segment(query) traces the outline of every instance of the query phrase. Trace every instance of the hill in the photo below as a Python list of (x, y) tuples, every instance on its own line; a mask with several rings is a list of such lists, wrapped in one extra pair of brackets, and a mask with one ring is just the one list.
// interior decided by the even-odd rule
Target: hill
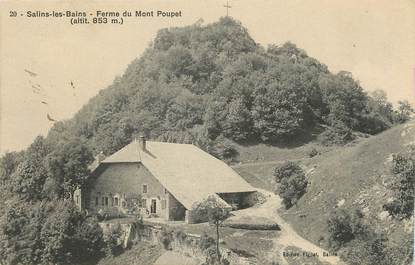
[[(391, 245), (399, 245), (408, 244), (407, 240), (413, 232), (413, 218), (408, 220), (401, 220), (397, 218), (392, 218), (382, 206), (391, 201), (394, 196), (391, 188), (391, 184), (395, 177), (391, 171), (393, 154), (404, 152), (409, 146), (415, 144), (415, 121), (413, 120), (405, 124), (395, 127), (375, 136), (365, 139), (361, 139), (356, 143), (343, 148), (334, 148), (312, 158), (301, 156), (296, 159), (305, 170), (309, 184), (305, 194), (296, 205), (287, 210), (280, 209), (280, 215), (290, 223), (296, 230), (300, 234), (313, 242), (327, 247), (329, 234), (328, 229), (328, 222), (330, 215), (334, 212), (342, 209), (351, 212), (357, 209), (363, 213), (363, 217), (368, 226), (378, 233), (384, 233), (389, 240)], [(238, 172), (254, 185), (264, 188), (272, 189), (272, 173), (274, 168), (282, 163), (277, 157), (276, 161), (243, 164), (234, 167)], [(290, 155), (286, 158), (290, 159)]]
[(241, 23), (229, 17), (224, 17), (217, 22), (204, 26), (196, 24), (181, 28), (161, 29), (145, 52), (131, 63), (124, 74), (93, 98), (70, 120), (56, 123), (49, 133), (48, 139), (55, 143), (65, 138), (82, 137), (93, 152), (109, 155), (120, 149), (140, 134), (162, 141), (185, 143), (192, 143), (221, 158), (226, 158), (226, 152), (220, 146), (226, 138), (245, 145), (254, 145), (258, 143), (275, 144), (292, 142), (305, 143), (311, 136), (309, 131), (315, 131), (322, 124), (334, 127), (331, 138), (352, 130), (374, 134), (391, 127), (399, 118), (382, 92), (369, 96), (350, 73), (342, 71), (336, 74), (330, 73), (325, 65), (291, 43), (262, 47), (253, 40)]
[[(255, 165), (240, 165), (239, 172), (249, 174), (250, 181), (265, 188), (273, 188), (265, 177), (268, 169), (273, 167), (273, 159), (295, 159), (304, 162), (306, 167), (318, 166), (315, 172), (322, 171), (309, 176), (311, 184), (308, 192), (299, 204), (297, 210), (305, 211), (308, 206), (311, 212), (301, 215), (320, 232), (316, 233), (303, 228), (304, 220), (297, 219), (294, 208), (287, 212), (287, 219), (291, 220), (303, 234), (315, 240), (325, 230), (316, 207), (331, 207), (344, 197), (346, 205), (355, 201), (353, 187), (368, 188), (377, 183), (369, 173), (358, 179), (353, 173), (363, 174), (365, 165), (375, 170), (380, 159), (366, 165), (352, 159), (365, 152), (365, 147), (338, 152), (354, 167), (343, 167), (342, 160), (337, 161), (337, 168), (345, 170), (336, 177), (331, 176), (330, 165), (338, 154), (331, 150), (341, 150), (343, 147), (323, 148), (317, 143), (342, 145), (354, 140), (356, 135), (376, 134), (406, 120), (411, 109), (404, 101), (395, 111), (381, 90), (369, 96), (349, 72), (331, 73), (325, 65), (291, 43), (263, 47), (255, 42), (241, 23), (229, 17), (225, 17), (214, 23), (206, 25), (196, 24), (180, 28), (161, 29), (145, 52), (130, 64), (124, 74), (93, 98), (70, 120), (56, 122), (46, 137), (39, 136), (26, 151), (6, 153), (0, 160), (0, 239), (0, 260), (9, 259), (9, 263), (35, 264), (40, 262), (58, 264), (71, 264), (101, 255), (104, 238), (94, 219), (78, 213), (69, 200), (76, 188), (84, 188), (90, 175), (89, 165), (97, 154), (109, 155), (120, 149), (142, 133), (152, 140), (182, 143), (191, 143), (222, 159), (234, 163), (247, 161)], [(328, 153), (307, 161), (309, 147)], [(335, 177), (347, 189), (344, 193), (331, 182)], [(313, 204), (305, 199), (314, 199)]]
[(363, 141), (355, 146), (322, 155), (302, 163), (307, 169), (310, 184), (307, 192), (297, 205), (286, 212), (285, 216), (295, 227), (299, 232), (316, 243), (327, 234), (327, 221), (329, 213), (337, 208), (354, 209), (359, 209), (364, 213), (365, 217), (377, 230), (387, 233), (389, 237), (399, 242), (402, 240), (402, 233), (411, 231), (410, 222), (393, 221), (381, 207), (393, 197), (390, 187), (391, 182), (394, 177), (391, 171), (392, 155), (403, 151), (409, 144), (414, 144), (415, 138), (415, 121), (411, 122), (394, 128)]

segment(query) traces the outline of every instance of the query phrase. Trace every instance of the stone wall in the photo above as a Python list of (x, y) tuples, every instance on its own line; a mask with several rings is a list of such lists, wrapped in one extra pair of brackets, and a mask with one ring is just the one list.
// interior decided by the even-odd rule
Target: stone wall
[[(122, 244), (123, 248), (126, 248), (130, 246), (136, 241), (146, 241), (155, 244), (162, 244), (161, 240), (162, 226), (145, 224), (141, 227), (135, 223), (120, 224), (116, 223), (104, 223), (99, 223), (104, 233), (108, 233), (113, 226), (119, 226), (121, 231), (121, 237), (118, 244)], [(206, 254), (200, 249), (199, 244), (201, 237), (198, 235), (187, 233), (185, 238), (180, 239), (173, 236), (170, 245), (172, 251), (178, 252), (186, 256), (192, 257), (202, 263), (206, 260)], [(235, 253), (228, 249), (221, 247), (221, 255), (229, 261), (231, 265), (241, 265), (245, 264), (245, 259), (240, 257)]]

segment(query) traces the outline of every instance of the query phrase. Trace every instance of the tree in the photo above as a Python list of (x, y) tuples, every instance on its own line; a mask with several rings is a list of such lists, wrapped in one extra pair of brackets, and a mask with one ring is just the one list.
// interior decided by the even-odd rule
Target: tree
[(55, 187), (48, 187), (55, 191), (59, 197), (71, 198), (75, 189), (83, 187), (89, 176), (90, 172), (88, 167), (93, 160), (93, 156), (83, 139), (75, 137), (67, 141), (63, 142), (62, 146), (56, 147), (54, 151), (47, 158), (48, 169), (51, 175), (50, 177), (53, 181)]
[(5, 212), (5, 220), (0, 223), (0, 233), (1, 237), (0, 246), (0, 261), (6, 261), (6, 264), (79, 264), (82, 262), (92, 262), (101, 257), (103, 245), (103, 238), (102, 230), (94, 219), (87, 218), (82, 214), (77, 211), (70, 201), (39, 201), (32, 203), (23, 202), (15, 199), (14, 201)]
[(293, 162), (287, 162), (281, 166), (274, 169), (274, 174), (276, 186), (275, 189), (275, 193), (282, 197), (283, 203), (287, 209), (296, 203), (301, 196), (305, 193), (308, 183), (306, 179), (305, 174), (299, 165)]
[(0, 185), (6, 185), (7, 182), (10, 181), (12, 175), (15, 171), (22, 160), (24, 155), (23, 152), (6, 152), (0, 159)]
[(203, 98), (199, 96), (191, 94), (189, 91), (184, 91), (174, 99), (174, 103), (169, 107), (166, 117), (167, 123), (169, 126), (169, 128), (175, 128), (181, 130), (183, 130), (191, 128), (198, 124), (203, 124), (203, 115), (204, 109)]
[(294, 135), (300, 131), (304, 118), (304, 106), (305, 100), (302, 89), (297, 87), (289, 88), (285, 88), (278, 82), (274, 82), (269, 85), (264, 87), (259, 87), (254, 91), (255, 98), (253, 102), (252, 115), (254, 122), (254, 129), (260, 134), (263, 141), (273, 141), (281, 139), (281, 138)]
[(12, 191), (18, 193), (21, 199), (30, 200), (38, 200), (44, 198), (43, 189), (44, 185), (48, 176), (48, 172), (45, 166), (42, 161), (31, 160), (30, 158), (20, 163), (12, 177)]
[(42, 253), (42, 260), (45, 263), (60, 264), (71, 264), (88, 261), (92, 261), (97, 258), (101, 257), (104, 245), (102, 229), (100, 228), (95, 219), (88, 219), (81, 213), (80, 213), (70, 201), (58, 201), (53, 203), (49, 203), (46, 207), (48, 215), (46, 219), (42, 222), (42, 226), (40, 234), (40, 238), (43, 246)]
[(411, 104), (406, 100), (402, 100), (404, 101), (398, 101), (398, 108), (396, 112), (396, 119), (398, 123), (403, 123), (409, 120), (412, 114), (415, 113), (415, 111)]
[(323, 118), (330, 126), (340, 122), (351, 129), (359, 129), (361, 121), (367, 102), (367, 96), (360, 85), (352, 77), (350, 73), (342, 71), (335, 75), (331, 74), (327, 74), (320, 76), (319, 85), (322, 91), (323, 101), (327, 108), (323, 114), (325, 114)]
[(216, 195), (210, 195), (207, 199), (197, 204), (192, 207), (192, 215), (194, 219), (201, 220), (208, 220), (210, 224), (215, 227), (216, 235), (216, 251), (217, 259), (220, 263), (221, 257), (219, 245), (220, 239), (220, 233), (219, 228), (222, 224), (227, 217), (228, 219), (231, 208), (227, 205)]
[(375, 134), (385, 130), (386, 129), (391, 127), (395, 123), (394, 119), (395, 113), (394, 114), (392, 103), (388, 102), (386, 94), (383, 90), (375, 90), (368, 96), (368, 100), (366, 108), (366, 112), (362, 116), (362, 121), (359, 130), (363, 132), (371, 134)]

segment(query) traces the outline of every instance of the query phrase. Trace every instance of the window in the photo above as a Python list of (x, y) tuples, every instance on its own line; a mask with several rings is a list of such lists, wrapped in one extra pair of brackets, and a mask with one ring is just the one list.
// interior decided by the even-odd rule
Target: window
[(79, 195), (76, 195), (76, 204), (79, 204)]
[(164, 189), (164, 193), (167, 194), (168, 194), (168, 191), (165, 187)]
[(147, 184), (143, 184), (142, 187), (142, 193), (147, 193), (148, 189), (148, 188)]
[(106, 198), (102, 197), (101, 202), (102, 206), (106, 205), (105, 204), (105, 199)]
[(142, 204), (142, 208), (146, 208), (147, 206), (147, 201), (145, 198), (141, 200), (143, 201), (141, 202)]
[(119, 202), (119, 200), (116, 196), (114, 199), (115, 206), (118, 206)]
[(105, 197), (105, 206), (108, 206), (108, 197)]
[(98, 206), (99, 202), (99, 198), (97, 197), (95, 197), (95, 205)]
[(164, 199), (162, 200), (161, 201), (161, 209), (165, 209), (166, 207), (166, 200)]

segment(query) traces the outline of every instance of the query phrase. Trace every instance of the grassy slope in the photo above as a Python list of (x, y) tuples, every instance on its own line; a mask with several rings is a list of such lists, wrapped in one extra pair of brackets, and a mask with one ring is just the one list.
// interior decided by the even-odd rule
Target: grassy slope
[[(391, 238), (398, 239), (403, 230), (404, 224), (389, 219), (381, 220), (379, 214), (383, 211), (382, 206), (391, 196), (387, 186), (392, 177), (389, 172), (391, 158), (391, 154), (402, 151), (407, 144), (415, 140), (414, 122), (396, 127), (368, 139), (361, 139), (357, 144), (344, 148), (338, 148), (331, 150), (324, 150), (322, 155), (307, 159), (307, 154), (298, 151), (306, 147), (293, 148), (294, 155), (280, 156), (285, 153), (289, 155), (289, 151), (275, 148), (275, 159), (270, 154), (266, 160), (276, 160), (272, 163), (259, 162), (255, 164), (238, 165), (234, 167), (247, 181), (260, 188), (272, 189), (270, 182), (272, 178), (272, 169), (282, 160), (297, 159), (306, 170), (310, 184), (306, 193), (296, 206), (287, 211), (280, 212), (286, 218), (300, 234), (316, 243), (323, 238), (327, 238), (326, 227), (326, 221), (329, 213), (339, 207), (343, 207), (347, 209), (358, 208), (365, 212), (366, 220), (376, 228), (390, 234)], [(336, 206), (340, 203), (344, 202), (343, 206)], [(267, 154), (271, 153), (268, 149)], [(317, 147), (318, 151), (322, 149)]]

